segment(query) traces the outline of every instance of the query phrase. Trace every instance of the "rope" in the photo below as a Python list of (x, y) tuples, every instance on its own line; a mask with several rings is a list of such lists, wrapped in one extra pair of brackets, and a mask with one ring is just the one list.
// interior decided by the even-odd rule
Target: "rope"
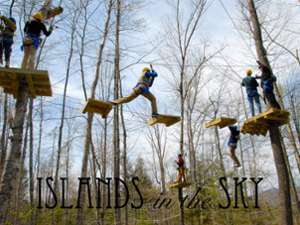
[(241, 32), (238, 28), (238, 27), (234, 21), (233, 17), (231, 15), (224, 4), (222, 0), (218, 0), (224, 10), (231, 21), (235, 30), (237, 31), (246, 47), (248, 48), (250, 52), (254, 59), (256, 59), (256, 55), (253, 52), (251, 48), (245, 40)]

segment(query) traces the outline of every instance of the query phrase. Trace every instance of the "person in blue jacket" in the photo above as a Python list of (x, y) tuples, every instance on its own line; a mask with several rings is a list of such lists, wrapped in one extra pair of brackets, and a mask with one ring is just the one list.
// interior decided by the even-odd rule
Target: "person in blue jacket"
[(234, 167), (238, 168), (239, 167), (241, 166), (240, 162), (236, 155), (236, 151), (238, 142), (240, 138), (240, 131), (238, 127), (239, 126), (233, 125), (231, 126), (229, 126), (230, 133), (230, 137), (228, 143), (228, 144), (230, 151), (230, 156), (231, 158), (234, 162)]
[(260, 114), (262, 111), (262, 109), (260, 101), (260, 96), (258, 92), (257, 88), (259, 85), (255, 78), (251, 76), (252, 74), (252, 70), (250, 69), (249, 68), (246, 72), (247, 76), (243, 79), (241, 85), (245, 87), (246, 89), (248, 100), (252, 116), (255, 116), (254, 101), (255, 101), (257, 107)]
[(136, 98), (140, 95), (144, 96), (147, 99), (151, 102), (152, 111), (152, 115), (153, 117), (158, 116), (156, 99), (154, 95), (150, 92), (150, 88), (153, 84), (154, 80), (158, 75), (155, 71), (151, 69), (147, 67), (143, 69), (142, 74), (136, 85), (133, 89), (132, 93), (130, 95), (111, 101), (111, 103), (116, 105), (130, 102)]
[(257, 62), (261, 71), (261, 76), (256, 76), (256, 79), (261, 79), (261, 86), (263, 90), (264, 96), (268, 103), (270, 107), (281, 109), (280, 105), (279, 104), (276, 99), (274, 92), (274, 83), (275, 83), (277, 79), (272, 73), (272, 72), (269, 67), (265, 65), (258, 61)]

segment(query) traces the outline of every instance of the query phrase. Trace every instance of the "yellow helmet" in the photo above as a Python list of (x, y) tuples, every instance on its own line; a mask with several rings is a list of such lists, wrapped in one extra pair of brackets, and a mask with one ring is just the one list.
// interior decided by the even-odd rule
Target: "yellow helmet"
[(144, 69), (143, 67), (143, 71), (142, 69), (143, 73), (152, 71), (149, 69), (151, 68), (146, 67)]
[(250, 76), (252, 75), (252, 70), (251, 69), (247, 69), (246, 72), (247, 75)]
[(34, 19), (42, 21), (44, 18), (44, 16), (42, 12), (36, 12), (33, 16)]

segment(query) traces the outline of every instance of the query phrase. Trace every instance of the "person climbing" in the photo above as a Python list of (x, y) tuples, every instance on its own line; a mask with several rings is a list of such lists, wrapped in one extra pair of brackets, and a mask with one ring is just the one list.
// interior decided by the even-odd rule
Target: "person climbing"
[(242, 81), (241, 85), (246, 88), (247, 95), (250, 108), (252, 116), (255, 116), (254, 102), (254, 100), (258, 109), (259, 113), (263, 112), (262, 111), (260, 100), (260, 96), (258, 92), (257, 88), (259, 85), (255, 78), (253, 77), (252, 76), (252, 71), (253, 70), (249, 69), (246, 71), (246, 75), (247, 75)]
[(32, 20), (26, 22), (24, 29), (25, 37), (23, 45), (24, 49), (24, 56), (22, 64), (22, 68), (29, 69), (33, 69), (35, 65), (35, 62), (36, 52), (39, 46), (41, 41), (40, 38), (42, 31), (45, 36), (49, 36), (52, 32), (54, 28), (50, 26), (49, 30), (47, 30), (45, 25), (42, 21), (43, 19), (43, 15), (41, 12), (37, 12), (32, 16)]
[(182, 154), (178, 154), (177, 160), (175, 161), (178, 166), (177, 171), (178, 169), (178, 173), (176, 182), (179, 183), (186, 183), (185, 170), (185, 164)]
[(144, 96), (146, 98), (151, 102), (152, 112), (152, 117), (158, 116), (156, 99), (154, 95), (150, 92), (150, 88), (153, 84), (154, 80), (158, 75), (154, 70), (147, 67), (142, 70), (142, 75), (139, 80), (135, 87), (133, 89), (132, 93), (128, 96), (111, 101), (112, 104), (117, 105), (130, 102), (136, 98), (140, 95)]
[(16, 30), (16, 22), (14, 18), (11, 18), (13, 17), (8, 18), (4, 16), (0, 16), (0, 20), (2, 21), (4, 25), (0, 28), (0, 64), (3, 65), (3, 54), (4, 52), (5, 63), (5, 67), (8, 68), (10, 67), (10, 60), (12, 49), (14, 34)]
[(231, 158), (234, 162), (234, 167), (238, 168), (239, 167), (241, 166), (240, 162), (236, 155), (236, 152), (237, 144), (240, 138), (240, 131), (238, 127), (239, 126), (233, 125), (231, 126), (229, 126), (230, 133), (230, 137), (228, 143), (228, 144), (230, 151), (230, 156)]
[(280, 105), (279, 104), (276, 99), (274, 92), (274, 83), (275, 83), (277, 79), (272, 73), (268, 66), (265, 65), (258, 61), (257, 62), (261, 71), (261, 76), (256, 76), (256, 79), (261, 79), (261, 86), (263, 90), (264, 96), (264, 97), (267, 101), (270, 107), (281, 109)]

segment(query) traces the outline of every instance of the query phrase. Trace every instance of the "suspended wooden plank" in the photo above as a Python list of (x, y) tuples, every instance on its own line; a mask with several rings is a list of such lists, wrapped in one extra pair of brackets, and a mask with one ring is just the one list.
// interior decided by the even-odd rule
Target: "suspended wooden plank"
[(0, 68), (0, 85), (4, 90), (5, 93), (11, 94), (15, 97), (17, 96), (19, 85), (20, 87), (20, 82), (24, 82), (25, 81), (28, 88), (29, 95), (34, 98), (37, 96), (52, 96), (51, 84), (49, 78), (48, 71), (38, 70), (27, 70), (16, 68)]
[(219, 128), (224, 128), (224, 127), (232, 125), (236, 123), (237, 121), (238, 120), (231, 118), (222, 117), (214, 119), (209, 122), (208, 121), (205, 125), (205, 128), (209, 128), (215, 126), (219, 126)]
[(266, 135), (268, 131), (271, 126), (276, 126), (278, 127), (288, 123), (289, 121), (289, 117), (290, 113), (288, 111), (272, 108), (271, 108), (265, 112), (259, 114), (245, 121), (245, 122), (241, 130), (241, 132), (245, 134), (247, 133), (253, 135)]
[(49, 20), (49, 19), (61, 14), (63, 12), (63, 8), (61, 7), (57, 7), (50, 9), (44, 12), (42, 12), (44, 16), (44, 20)]
[(86, 112), (93, 113), (101, 114), (102, 118), (106, 118), (108, 114), (109, 114), (112, 109), (112, 105), (111, 103), (99, 100), (92, 99), (88, 99), (88, 101), (85, 106), (83, 110), (83, 113), (88, 113)]
[(173, 188), (171, 189), (178, 188), (183, 188), (187, 187), (191, 185), (191, 183), (187, 182), (181, 182), (183, 183), (177, 182), (173, 183), (172, 182), (169, 186), (169, 188)]
[(54, 17), (62, 13), (63, 12), (63, 8), (59, 6), (60, 7), (53, 7), (52, 4), (52, 0), (45, 0), (43, 5), (41, 9), (37, 12), (41, 12), (42, 13), (44, 18), (43, 20), (49, 20), (49, 19)]
[(181, 117), (177, 116), (168, 115), (158, 114), (160, 115), (151, 118), (148, 122), (149, 125), (152, 126), (156, 124), (160, 124), (158, 123), (164, 124), (168, 127), (171, 126), (176, 123), (180, 121), (181, 121)]
[(241, 132), (244, 134), (257, 135), (257, 136), (261, 135), (266, 136), (266, 133), (267, 135), (268, 129), (264, 127), (263, 128), (260, 124), (260, 126), (244, 126), (241, 128)]

